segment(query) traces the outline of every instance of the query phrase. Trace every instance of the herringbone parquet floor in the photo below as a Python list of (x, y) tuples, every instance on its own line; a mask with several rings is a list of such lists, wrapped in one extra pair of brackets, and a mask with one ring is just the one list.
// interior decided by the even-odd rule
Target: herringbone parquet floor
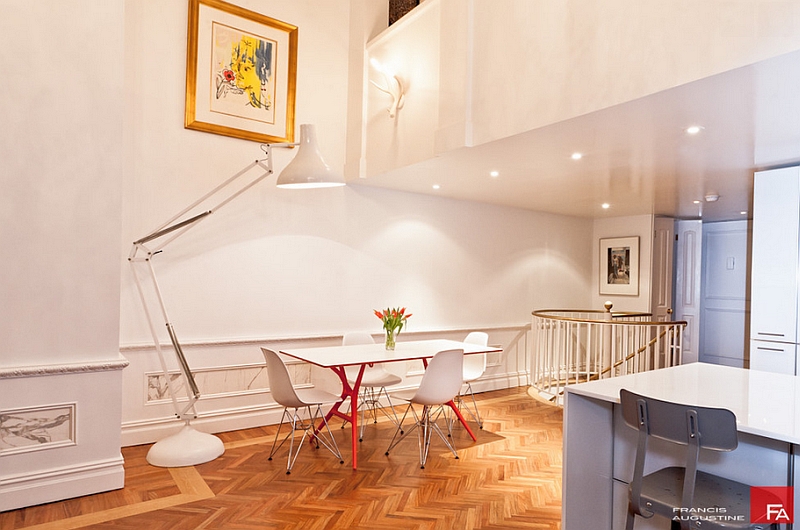
[(473, 443), (460, 427), (454, 434), (460, 458), (456, 461), (439, 439), (434, 439), (426, 469), (419, 468), (416, 435), (406, 438), (388, 457), (384, 453), (395, 427), (387, 421), (369, 425), (359, 451), (359, 470), (351, 469), (348, 438), (350, 429), (339, 429), (338, 419), (334, 431), (345, 458), (343, 466), (327, 451), (304, 447), (290, 476), (285, 474), (285, 452), (268, 462), (274, 426), (220, 434), (226, 446), (225, 455), (212, 462), (192, 467), (168, 469), (149, 466), (144, 459), (149, 446), (124, 448), (126, 483), (124, 489), (0, 514), (0, 530), (33, 529), (117, 529), (121, 530), (202, 529), (250, 530), (255, 529), (448, 529), (560, 529), (562, 409), (531, 398), (523, 387), (479, 394), (479, 404), (486, 421), (484, 430), (475, 430), (479, 440)]

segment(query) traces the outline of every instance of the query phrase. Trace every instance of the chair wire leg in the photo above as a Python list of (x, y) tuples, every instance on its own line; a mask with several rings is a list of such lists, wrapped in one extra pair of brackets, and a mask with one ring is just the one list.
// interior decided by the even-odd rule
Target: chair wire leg
[[(389, 446), (385, 453), (388, 457), (390, 451), (401, 441), (418, 427), (418, 422), (416, 413), (411, 404), (409, 403), (400, 422), (400, 426), (396, 429)], [(410, 410), (415, 419), (415, 424), (408, 430), (404, 432), (400, 429), (409, 412)]]
[[(302, 420), (299, 416), (297, 407), (295, 408), (291, 419), (292, 427), (286, 474), (290, 474), (293, 466), (297, 458), (308, 433), (306, 426), (304, 426)], [(297, 444), (297, 450), (294, 449), (295, 442), (295, 438), (294, 434), (298, 427), (298, 423), (303, 430), (303, 434), (300, 440)]]
[(288, 413), (288, 409), (284, 408), (282, 416), (281, 423), (279, 424), (268, 460), (271, 461), (274, 455), (280, 447), (282, 447), (285, 442), (292, 433), (291, 430), (288, 436), (287, 434), (279, 444), (278, 442), (278, 438), (284, 423), (289, 418)]
[(360, 426), (359, 429), (359, 441), (363, 441), (363, 437), (365, 422), (365, 408), (367, 408), (367, 390), (368, 389), (364, 388), (358, 398), (358, 410)]
[[(304, 420), (300, 413), (301, 408), (295, 408), (290, 415), (289, 408), (284, 409), (282, 420), (278, 428), (268, 460), (272, 460), (275, 454), (284, 444), (288, 440), (290, 441), (287, 462), (286, 475), (290, 474), (306, 438), (314, 441), (315, 447), (319, 448), (321, 444), (333, 454), (339, 458), (340, 463), (344, 463), (343, 458), (327, 421), (321, 411), (320, 405), (313, 405), (317, 408), (313, 412), (311, 406), (304, 406), (308, 420)], [(289, 423), (291, 428), (279, 443), (278, 439), (284, 422)], [(324, 426), (325, 432), (314, 432), (315, 426), (320, 420)], [(303, 434), (299, 441), (295, 441), (295, 434), (297, 430), (302, 430)]]
[(376, 394), (374, 387), (365, 387), (363, 390), (359, 400), (360, 414), (360, 420), (359, 441), (363, 441), (363, 436), (366, 424), (366, 420), (367, 416), (371, 416), (373, 420), (373, 423), (377, 423), (377, 412), (379, 407), (380, 388)]
[(373, 423), (377, 423), (378, 419), (379, 402), (380, 394), (380, 387), (377, 392), (377, 395), (374, 386), (368, 389), (368, 402), (370, 414), (373, 420)]
[(432, 430), (436, 432), (448, 448), (453, 454), (456, 459), (460, 458), (459, 457), (455, 448), (454, 442), (449, 441), (437, 423), (440, 416), (444, 415), (446, 419), (447, 415), (447, 407), (441, 405), (436, 411), (436, 412), (430, 420)]
[(418, 434), (419, 453), (420, 463), (420, 468), (424, 469), (427, 458), (430, 441), (430, 426), (429, 422), (430, 406), (424, 406), (420, 418), (416, 421), (420, 427)]
[[(448, 437), (452, 437), (452, 428), (457, 418), (457, 416), (447, 407), (444, 411), (445, 423), (447, 427)], [(456, 406), (460, 408), (460, 401), (457, 395), (455, 399)]]
[(465, 394), (459, 395), (458, 402), (460, 406), (463, 401), (463, 397), (466, 397), (467, 392), (471, 398), (472, 404), (472, 408), (467, 404), (465, 402), (464, 408), (470, 416), (478, 425), (480, 429), (483, 429), (483, 423), (479, 411), (475, 397), (470, 383), (468, 381), (467, 385), (467, 389)]
[[(385, 409), (381, 409), (384, 414), (397, 426), (401, 425), (390, 396), (387, 391), (385, 387), (381, 387), (378, 392), (378, 400), (380, 397), (381, 391), (386, 398), (389, 409), (389, 413)], [(401, 435), (402, 433), (402, 427), (401, 429)]]
[(443, 415), (447, 423), (446, 407), (442, 405), (435, 408), (428, 405), (424, 406), (419, 416), (416, 411), (410, 403), (401, 420), (401, 425), (405, 420), (410, 410), (414, 418), (414, 424), (410, 429), (398, 437), (398, 435), (401, 431), (399, 425), (385, 454), (388, 456), (390, 451), (401, 441), (413, 431), (417, 428), (420, 468), (424, 469), (428, 458), (431, 439), (434, 432), (438, 435), (457, 459), (459, 458), (457, 452), (453, 443), (448, 440), (443, 431), (437, 422)]
[(340, 460), (340, 464), (344, 464), (344, 461), (337, 443), (331, 431), (328, 423), (325, 417), (322, 413), (320, 405), (316, 405), (316, 409), (312, 415), (309, 406), (309, 414), (311, 417), (309, 428), (313, 431), (315, 424), (316, 426), (321, 418), (321, 420), (327, 433), (327, 439), (322, 431), (318, 431), (314, 436), (317, 442), (317, 448), (319, 448), (320, 443), (329, 451)]
[[(306, 424), (300, 416), (299, 410), (297, 407), (292, 414), (292, 436), (289, 442), (289, 461), (286, 467), (286, 473), (287, 475), (291, 474), (295, 462), (300, 454), (300, 451), (303, 447), (303, 442), (305, 442), (308, 435), (309, 427), (313, 428), (313, 424)], [(303, 430), (303, 436), (301, 436), (296, 449), (293, 447), (295, 446), (294, 435), (298, 428)], [(311, 411), (310, 407), (306, 407), (310, 416)]]

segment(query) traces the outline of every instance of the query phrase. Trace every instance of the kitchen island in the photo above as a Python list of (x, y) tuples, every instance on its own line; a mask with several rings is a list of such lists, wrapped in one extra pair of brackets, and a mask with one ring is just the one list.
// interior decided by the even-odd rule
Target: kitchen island
[[(627, 503), (627, 488), (632, 476), (637, 432), (625, 424), (619, 410), (619, 390), (625, 388), (633, 392), (658, 399), (694, 405), (729, 409), (736, 415), (740, 446), (730, 453), (702, 452), (698, 468), (751, 485), (764, 486), (793, 485), (797, 482), (795, 456), (800, 439), (800, 377), (701, 363), (693, 363), (674, 367), (571, 385), (566, 388), (564, 428), (562, 530), (624, 530)], [(652, 439), (645, 474), (669, 465), (683, 465), (674, 445), (657, 439)], [(669, 528), (669, 521), (662, 518), (643, 519), (636, 517), (636, 530)], [(795, 491), (795, 507), (800, 505)]]

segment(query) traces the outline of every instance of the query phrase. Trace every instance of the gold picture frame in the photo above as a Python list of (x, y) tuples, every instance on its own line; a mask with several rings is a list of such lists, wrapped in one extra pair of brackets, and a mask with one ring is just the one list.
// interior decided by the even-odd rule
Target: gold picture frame
[(611, 238), (600, 239), (600, 250), (599, 263), (600, 267), (599, 290), (600, 294), (613, 295), (635, 296), (639, 295), (639, 236)]
[(189, 0), (186, 83), (185, 128), (266, 143), (294, 143), (294, 132), (298, 27), (219, 0)]

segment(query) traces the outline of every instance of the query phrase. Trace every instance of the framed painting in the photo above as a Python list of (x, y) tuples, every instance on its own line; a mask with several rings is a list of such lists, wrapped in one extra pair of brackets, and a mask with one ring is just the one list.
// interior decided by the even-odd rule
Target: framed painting
[(639, 292), (639, 237), (614, 238), (600, 239), (600, 254), (599, 258), (600, 267), (599, 290), (600, 294), (637, 296)]
[(185, 119), (185, 128), (266, 143), (292, 143), (294, 139), (294, 125), (298, 31), (297, 27), (219, 0), (189, 0)]

